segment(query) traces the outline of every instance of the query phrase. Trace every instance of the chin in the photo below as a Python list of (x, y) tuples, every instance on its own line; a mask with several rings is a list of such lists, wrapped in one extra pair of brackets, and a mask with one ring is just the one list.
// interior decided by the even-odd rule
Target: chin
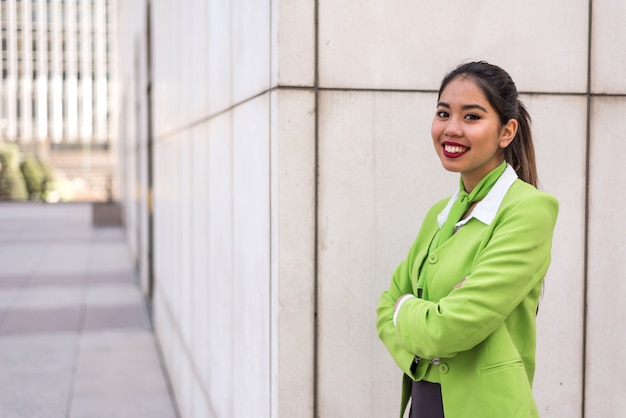
[(443, 158), (442, 157), (441, 162), (441, 163), (443, 167), (446, 171), (457, 173), (461, 172), (462, 168), (458, 166), (459, 165), (449, 161), (449, 159)]

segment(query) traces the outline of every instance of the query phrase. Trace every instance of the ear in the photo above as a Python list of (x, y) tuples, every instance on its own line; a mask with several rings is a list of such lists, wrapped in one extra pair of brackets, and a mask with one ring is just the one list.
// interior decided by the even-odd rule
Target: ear
[(515, 119), (511, 119), (501, 128), (501, 133), (499, 145), (502, 148), (506, 148), (514, 139), (518, 129), (518, 121)]

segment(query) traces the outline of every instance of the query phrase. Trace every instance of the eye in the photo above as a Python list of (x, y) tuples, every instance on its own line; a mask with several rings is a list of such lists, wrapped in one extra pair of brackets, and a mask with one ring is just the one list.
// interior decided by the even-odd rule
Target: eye
[(447, 112), (443, 110), (439, 110), (436, 112), (436, 116), (440, 118), (447, 118), (449, 116), (448, 112)]
[(465, 117), (465, 119), (472, 120), (478, 120), (482, 118), (478, 115), (474, 114), (467, 114)]

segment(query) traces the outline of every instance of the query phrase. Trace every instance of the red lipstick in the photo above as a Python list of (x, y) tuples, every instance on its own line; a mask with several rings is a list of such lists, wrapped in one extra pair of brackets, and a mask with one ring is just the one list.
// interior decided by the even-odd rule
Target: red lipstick
[(448, 158), (458, 158), (465, 154), (470, 148), (458, 143), (446, 141), (442, 143), (442, 148), (444, 156)]

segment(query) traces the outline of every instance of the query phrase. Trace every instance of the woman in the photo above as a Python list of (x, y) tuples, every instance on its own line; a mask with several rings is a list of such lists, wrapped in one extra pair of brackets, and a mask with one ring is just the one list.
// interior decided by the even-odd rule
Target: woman
[(531, 389), (535, 366), (536, 314), (544, 277), (549, 266), (552, 237), (559, 206), (555, 198), (536, 189), (537, 179), (529, 116), (509, 75), (499, 67), (483, 62), (474, 62), (459, 66), (444, 78), (439, 91), (438, 101), (431, 131), (436, 152), (446, 170), (460, 173), (460, 187), (452, 197), (436, 203), (429, 211), (405, 261), (394, 272), (389, 290), (383, 292), (377, 311), (379, 336), (404, 374), (401, 418), (411, 396), (411, 418), (517, 418), (539, 417)]

